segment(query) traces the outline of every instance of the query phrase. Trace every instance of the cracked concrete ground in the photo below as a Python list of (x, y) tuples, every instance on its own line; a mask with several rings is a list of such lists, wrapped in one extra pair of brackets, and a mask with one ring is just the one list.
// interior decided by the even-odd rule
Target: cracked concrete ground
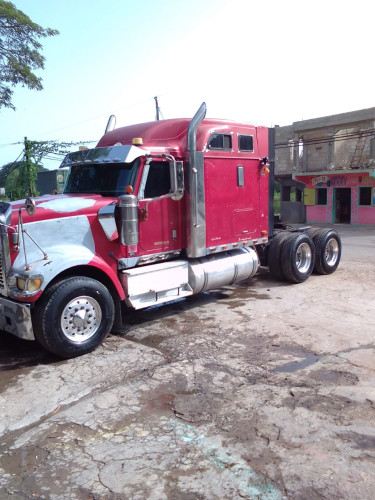
[(0, 340), (0, 409), (0, 499), (27, 499), (117, 500), (124, 499), (302, 499), (338, 498), (343, 499), (371, 499), (375, 488), (375, 377), (374, 364), (375, 342), (375, 228), (354, 228), (339, 226), (344, 248), (342, 264), (334, 275), (312, 276), (304, 284), (294, 285), (274, 281), (264, 269), (253, 279), (165, 306), (129, 314), (124, 334), (111, 336), (95, 353), (64, 362), (46, 353), (36, 345), (2, 333)]

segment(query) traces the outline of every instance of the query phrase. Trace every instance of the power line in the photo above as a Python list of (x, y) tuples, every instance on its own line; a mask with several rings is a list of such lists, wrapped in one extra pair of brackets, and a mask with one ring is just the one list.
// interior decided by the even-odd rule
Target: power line
[[(60, 141), (62, 143), (67, 144), (71, 144), (72, 146), (82, 144), (89, 144), (96, 143), (99, 141), (97, 140), (82, 140), (80, 141)], [(24, 143), (23, 141), (19, 141), (19, 142), (10, 143), (6, 144), (0, 144), (0, 147), (7, 147), (15, 145), (23, 145)], [(48, 140), (46, 141), (30, 141), (32, 142), (36, 142), (45, 143), (49, 142)], [(55, 141), (58, 142), (60, 142), (59, 141)]]
[[(75, 127), (75, 126), (94, 121), (109, 115), (103, 113), (103, 114), (83, 120), (82, 121), (67, 125), (67, 126), (45, 132), (44, 132), (37, 134), (41, 136)], [(152, 98), (150, 97), (148, 98), (143, 100), (136, 103), (133, 103), (116, 109), (119, 111), (131, 108), (145, 103), (150, 101)], [(89, 141), (92, 142), (98, 142), (96, 141)]]
[(0, 147), (6, 147), (10, 146), (23, 144), (23, 142), (14, 142), (16, 143), (0, 144)]

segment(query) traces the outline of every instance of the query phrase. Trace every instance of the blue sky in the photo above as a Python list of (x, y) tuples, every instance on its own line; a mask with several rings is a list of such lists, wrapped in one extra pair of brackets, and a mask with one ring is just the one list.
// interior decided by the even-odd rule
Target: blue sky
[[(42, 40), (46, 59), (45, 70), (38, 73), (43, 79), (44, 91), (38, 92), (16, 86), (13, 102), (17, 111), (0, 109), (0, 166), (18, 158), (23, 146), (10, 144), (22, 141), (25, 136), (32, 140), (97, 141), (103, 133), (109, 116), (115, 113), (118, 126), (154, 120), (155, 114), (154, 95), (158, 97), (163, 118), (191, 117), (203, 101), (207, 102), (208, 116), (239, 120), (261, 125), (286, 125), (295, 121), (375, 106), (375, 93), (373, 87), (373, 27), (375, 8), (372, 0), (358, 0), (354, 3), (346, 0), (316, 0), (312, 2), (288, 0), (136, 0), (13, 0), (14, 5), (43, 27), (57, 28), (61, 35)], [(58, 162), (48, 162), (47, 168), (58, 168)]]

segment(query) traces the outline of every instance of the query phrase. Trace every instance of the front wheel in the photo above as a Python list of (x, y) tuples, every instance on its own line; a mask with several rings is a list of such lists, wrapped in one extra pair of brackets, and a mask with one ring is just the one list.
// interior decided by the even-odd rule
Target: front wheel
[(35, 309), (33, 318), (35, 337), (43, 347), (63, 358), (71, 358), (85, 354), (95, 349), (105, 338), (112, 328), (115, 312), (114, 302), (110, 293), (104, 285), (96, 280), (85, 277), (70, 277), (57, 283), (45, 291)]

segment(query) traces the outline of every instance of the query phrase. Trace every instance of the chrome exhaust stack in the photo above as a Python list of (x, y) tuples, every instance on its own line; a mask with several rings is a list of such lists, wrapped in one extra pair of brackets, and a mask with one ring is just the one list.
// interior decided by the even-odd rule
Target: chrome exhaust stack
[(188, 188), (187, 192), (189, 200), (190, 223), (188, 227), (187, 242), (187, 254), (189, 258), (194, 258), (201, 257), (206, 255), (206, 229), (205, 206), (204, 173), (203, 152), (196, 152), (196, 134), (199, 126), (205, 117), (206, 113), (206, 102), (202, 104), (192, 119), (189, 125), (187, 134), (188, 144)]

